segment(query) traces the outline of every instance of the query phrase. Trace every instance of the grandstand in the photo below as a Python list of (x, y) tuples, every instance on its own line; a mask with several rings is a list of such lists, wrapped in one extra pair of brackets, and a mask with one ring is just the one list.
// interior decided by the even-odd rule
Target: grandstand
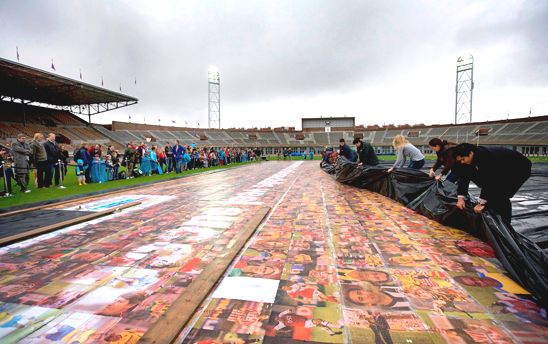
[[(391, 143), (394, 136), (401, 134), (407, 136), (411, 142), (429, 153), (428, 143), (431, 138), (438, 137), (457, 143), (472, 142), (487, 145), (500, 145), (510, 147), (528, 155), (548, 156), (548, 116), (526, 118), (455, 125), (451, 124), (426, 126), (427, 125), (371, 127), (358, 126), (337, 131), (326, 132), (309, 128), (304, 131), (298, 131), (293, 128), (211, 129), (150, 125), (113, 121), (111, 125), (89, 124), (67, 110), (58, 110), (26, 105), (26, 123), (22, 122), (23, 115), (20, 103), (0, 102), (0, 139), (13, 141), (18, 132), (22, 132), (29, 136), (36, 132), (53, 132), (58, 134), (62, 143), (69, 143), (74, 146), (84, 142), (106, 144), (112, 144), (119, 148), (131, 141), (140, 142), (147, 139), (161, 146), (179, 139), (184, 144), (195, 143), (200, 146), (217, 147), (261, 147), (267, 154), (271, 154), (284, 147), (291, 147), (293, 151), (303, 151), (308, 148), (319, 151), (328, 146), (336, 146), (341, 137), (350, 143), (355, 136), (372, 143), (379, 154), (393, 154)], [(476, 136), (480, 129), (486, 132), (486, 136)]]

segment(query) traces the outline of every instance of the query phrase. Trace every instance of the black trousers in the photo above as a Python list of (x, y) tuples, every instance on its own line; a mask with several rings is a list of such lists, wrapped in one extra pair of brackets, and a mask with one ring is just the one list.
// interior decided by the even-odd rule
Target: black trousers
[(487, 207), (491, 209), (501, 216), (509, 225), (511, 223), (512, 211), (512, 207), (511, 202), (509, 198), (502, 196), (494, 197), (487, 200)]
[(49, 163), (51, 164), (47, 164), (47, 167), (45, 177), (45, 181), (44, 183), (46, 187), (48, 187), (52, 185), (52, 180), (54, 180), (56, 186), (58, 186), (60, 181), (60, 167), (58, 164), (54, 163)]
[(51, 185), (51, 178), (50, 180), (50, 184), (46, 186), (47, 176), (47, 170), (48, 170), (46, 161), (39, 161), (37, 162), (36, 163), (36, 169), (38, 188), (40, 188), (45, 187)]

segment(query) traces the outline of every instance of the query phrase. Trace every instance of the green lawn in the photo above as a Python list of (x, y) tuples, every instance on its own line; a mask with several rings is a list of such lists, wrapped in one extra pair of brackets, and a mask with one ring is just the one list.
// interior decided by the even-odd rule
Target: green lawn
[[(30, 187), (31, 193), (26, 194), (19, 192), (19, 187), (12, 181), (14, 196), (8, 197), (0, 197), (0, 209), (58, 199), (64, 197), (90, 193), (103, 190), (107, 191), (110, 189), (136, 185), (158, 181), (173, 179), (188, 175), (204, 172), (245, 165), (253, 162), (247, 162), (245, 163), (233, 163), (228, 166), (218, 166), (205, 169), (197, 169), (185, 171), (179, 174), (172, 173), (161, 175), (144, 176), (142, 177), (123, 180), (110, 181), (106, 183), (96, 183), (79, 186), (77, 182), (74, 166), (69, 166), (66, 178), (63, 183), (66, 189), (60, 189), (53, 186), (47, 189), (36, 189), (31, 176)], [(120, 171), (125, 170), (125, 168), (121, 168)], [(1, 185), (0, 190), (4, 190)], [(3, 178), (0, 181), (4, 182)]]

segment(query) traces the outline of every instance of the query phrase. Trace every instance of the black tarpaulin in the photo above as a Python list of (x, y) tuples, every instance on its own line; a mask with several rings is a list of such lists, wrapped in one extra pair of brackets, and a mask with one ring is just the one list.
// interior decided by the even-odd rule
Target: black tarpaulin
[[(523, 217), (519, 223), (523, 227), (518, 233), (498, 215), (491, 210), (484, 211), (481, 215), (474, 213), (473, 207), (477, 200), (470, 194), (466, 200), (466, 209), (462, 210), (456, 208), (457, 198), (457, 186), (450, 182), (437, 182), (424, 172), (403, 168), (388, 173), (387, 168), (378, 166), (364, 167), (340, 157), (335, 166), (322, 163), (321, 168), (328, 173), (333, 174), (336, 180), (342, 183), (369, 190), (393, 199), (429, 218), (434, 219), (445, 225), (461, 229), (491, 244), (504, 267), (512, 277), (532, 293), (544, 307), (548, 307), (548, 228), (542, 211), (538, 214), (529, 212), (517, 215), (517, 218)], [(532, 225), (527, 229), (527, 221)]]

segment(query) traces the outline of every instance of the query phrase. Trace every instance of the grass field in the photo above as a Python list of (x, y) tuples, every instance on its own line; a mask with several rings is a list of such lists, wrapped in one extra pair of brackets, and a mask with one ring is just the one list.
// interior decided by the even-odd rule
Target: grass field
[[(239, 166), (256, 162), (246, 162), (244, 163), (233, 163), (227, 166), (218, 166), (205, 169), (197, 169), (185, 171), (179, 174), (172, 173), (160, 175), (145, 176), (136, 178), (122, 180), (110, 181), (106, 183), (92, 183), (85, 185), (79, 186), (77, 182), (74, 166), (69, 166), (66, 177), (63, 184), (67, 189), (61, 189), (54, 187), (43, 189), (36, 189), (34, 182), (31, 177), (30, 187), (31, 193), (24, 194), (19, 191), (19, 187), (12, 181), (14, 195), (10, 197), (0, 197), (0, 209), (58, 199), (65, 197), (94, 192), (103, 190), (105, 191), (126, 186), (132, 186), (151, 182), (167, 180), (198, 173), (211, 171)], [(0, 186), (0, 190), (3, 190), (3, 186)], [(125, 168), (121, 168), (120, 171), (125, 170)], [(0, 181), (5, 182), (2, 178)]]

